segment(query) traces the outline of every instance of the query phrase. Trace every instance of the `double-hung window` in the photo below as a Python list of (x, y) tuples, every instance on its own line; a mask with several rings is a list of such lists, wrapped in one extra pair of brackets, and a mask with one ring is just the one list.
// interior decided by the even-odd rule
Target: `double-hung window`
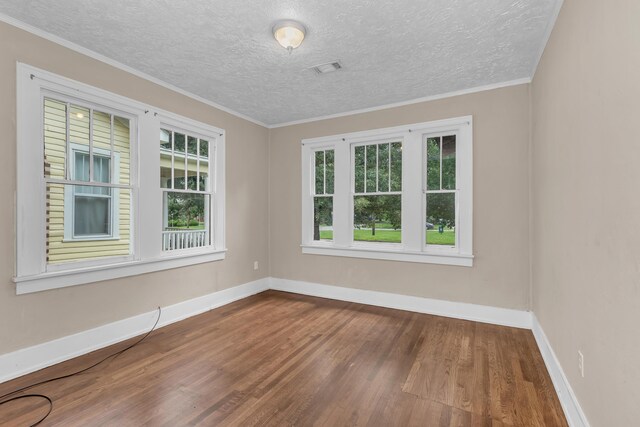
[(183, 249), (198, 248), (210, 245), (212, 228), (211, 203), (213, 195), (210, 179), (211, 175), (210, 168), (214, 162), (210, 159), (216, 154), (209, 150), (209, 140), (193, 134), (163, 126), (160, 131), (160, 179), (163, 196), (163, 251), (173, 251)]
[(333, 206), (334, 172), (334, 150), (328, 149), (318, 149), (313, 152), (313, 165), (314, 175), (313, 184), (314, 188), (313, 195), (313, 241), (329, 241), (333, 240)]
[(224, 130), (183, 117), (19, 63), (18, 67), (17, 202), (16, 283), (19, 294), (104, 280), (222, 259), (225, 252), (224, 227)]
[[(472, 117), (461, 118), (303, 140), (302, 145), (302, 253), (468, 266), (472, 266)], [(327, 175), (332, 179), (327, 192)]]
[(134, 117), (126, 113), (52, 92), (44, 92), (43, 97), (43, 142), (44, 180), (46, 184), (45, 233), (45, 259), (48, 271), (61, 271), (73, 263), (76, 267), (96, 265), (108, 258), (108, 262), (131, 260), (133, 249), (129, 226), (132, 211), (131, 192), (132, 122), (136, 123)]

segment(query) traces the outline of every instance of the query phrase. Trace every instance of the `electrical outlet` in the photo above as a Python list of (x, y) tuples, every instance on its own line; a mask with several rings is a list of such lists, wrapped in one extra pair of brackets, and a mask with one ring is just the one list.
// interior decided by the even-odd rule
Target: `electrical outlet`
[(259, 263), (258, 261), (254, 261), (253, 269), (256, 270), (260, 269), (259, 268)]
[(578, 352), (578, 367), (581, 375), (584, 379), (584, 358), (583, 354), (579, 349)]

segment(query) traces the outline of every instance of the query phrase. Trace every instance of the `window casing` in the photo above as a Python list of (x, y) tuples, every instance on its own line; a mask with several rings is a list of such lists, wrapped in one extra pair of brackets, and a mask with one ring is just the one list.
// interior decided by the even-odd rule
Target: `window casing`
[[(302, 140), (302, 253), (468, 266), (473, 264), (472, 243), (472, 118), (468, 116), (458, 118), (369, 131)], [(334, 181), (332, 196), (332, 239), (317, 239), (314, 235), (317, 214), (315, 207), (317, 196), (315, 158), (318, 152), (334, 152)]]
[[(14, 279), (18, 294), (81, 284), (223, 259), (226, 252), (224, 226), (224, 130), (207, 125), (23, 64), (18, 64), (18, 89), (17, 156), (18, 174), (16, 203), (17, 213), (16, 270)], [(195, 150), (199, 150), (199, 141), (206, 141), (206, 156), (189, 152), (183, 156), (186, 166), (181, 169), (189, 174), (192, 156), (196, 169), (195, 178), (184, 177), (185, 189), (171, 188), (175, 191), (207, 196), (206, 206), (191, 209), (208, 236), (199, 240), (190, 235), (187, 244), (169, 251), (163, 243), (165, 194), (158, 181), (163, 147), (157, 140), (162, 129), (171, 129), (196, 138)]]

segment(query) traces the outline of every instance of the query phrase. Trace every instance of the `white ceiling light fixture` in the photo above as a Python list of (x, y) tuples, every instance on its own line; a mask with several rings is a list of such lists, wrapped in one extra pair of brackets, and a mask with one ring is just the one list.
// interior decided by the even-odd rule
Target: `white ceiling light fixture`
[(306, 28), (299, 22), (291, 20), (283, 20), (277, 22), (273, 27), (273, 36), (280, 45), (285, 48), (291, 53), (293, 49), (299, 47), (304, 39), (306, 34)]

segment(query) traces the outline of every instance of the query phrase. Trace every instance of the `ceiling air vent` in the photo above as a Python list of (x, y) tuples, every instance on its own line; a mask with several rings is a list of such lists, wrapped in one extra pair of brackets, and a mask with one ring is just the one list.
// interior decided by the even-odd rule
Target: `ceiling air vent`
[(336, 61), (338, 60), (326, 63), (317, 65), (310, 68), (310, 70), (314, 71), (317, 75), (325, 74), (337, 71), (343, 68), (339, 61)]

